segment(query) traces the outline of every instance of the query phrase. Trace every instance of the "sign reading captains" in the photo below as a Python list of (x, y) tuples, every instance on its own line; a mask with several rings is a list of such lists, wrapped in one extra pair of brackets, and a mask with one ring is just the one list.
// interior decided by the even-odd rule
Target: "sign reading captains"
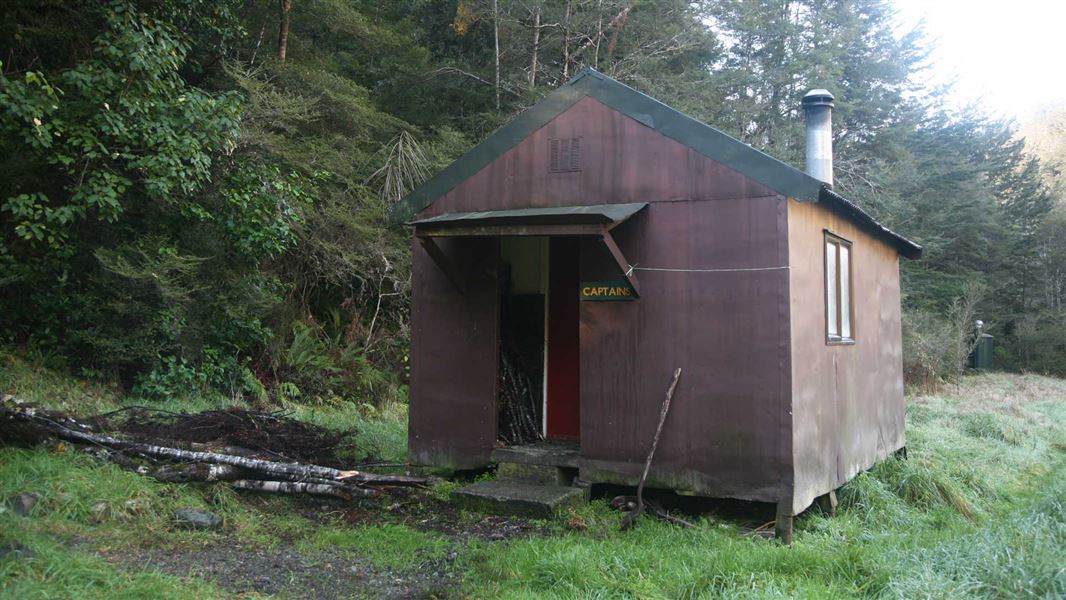
[(581, 282), (579, 290), (580, 299), (584, 301), (630, 301), (637, 300), (638, 297), (636, 293), (626, 280), (622, 279), (617, 280)]

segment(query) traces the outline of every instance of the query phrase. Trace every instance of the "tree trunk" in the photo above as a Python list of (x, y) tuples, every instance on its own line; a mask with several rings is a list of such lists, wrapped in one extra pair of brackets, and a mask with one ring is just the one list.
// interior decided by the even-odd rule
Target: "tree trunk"
[(541, 10), (540, 6), (533, 7), (533, 41), (531, 65), (529, 79), (529, 86), (530, 90), (535, 89), (536, 81), (536, 77), (538, 66), (538, 58), (540, 38), (541, 20)]
[(595, 46), (593, 64), (593, 68), (599, 69), (599, 51), (600, 43), (603, 33), (603, 23), (602, 4), (602, 0), (597, 0), (597, 7), (598, 17), (597, 28), (597, 32), (595, 40)]
[(612, 21), (612, 32), (610, 41), (608, 46), (607, 57), (609, 62), (613, 58), (613, 54), (616, 47), (619, 35), (622, 29), (625, 26), (630, 8), (627, 7), (623, 9), (622, 13)]
[[(593, 36), (589, 36), (588, 40), (574, 51), (570, 56), (573, 61), (580, 57), (590, 48), (594, 49), (593, 67), (598, 68), (598, 54), (601, 38), (603, 37), (604, 29), (601, 15), (597, 28), (597, 33)], [(606, 29), (611, 30), (625, 25), (630, 8), (625, 7), (608, 23)]]
[(563, 74), (563, 80), (569, 79), (569, 68), (571, 59), (570, 54), (570, 30), (572, 6), (572, 0), (567, 0), (565, 5), (564, 26), (564, 30), (563, 49), (564, 53)]
[(499, 33), (499, 21), (498, 0), (493, 0), (494, 45), (495, 65), (495, 107), (498, 112), (500, 109), (500, 56)]
[(289, 32), (290, 18), (290, 14), (292, 6), (292, 0), (279, 0), (280, 4), (280, 22), (277, 55), (279, 63), (285, 63), (287, 56), (287, 47)]
[(261, 46), (265, 33), (268, 21), (264, 20), (259, 33), (256, 44), (254, 48), (249, 62), (249, 66), (254, 66), (258, 52)]

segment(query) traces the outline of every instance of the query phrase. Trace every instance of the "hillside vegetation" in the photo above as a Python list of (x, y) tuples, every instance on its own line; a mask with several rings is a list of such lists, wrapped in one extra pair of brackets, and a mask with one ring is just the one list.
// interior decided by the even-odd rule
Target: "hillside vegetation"
[(888, 0), (706, 0), (283, 0), (11, 0), (0, 12), (0, 344), (25, 348), (78, 375), (119, 383), (148, 400), (165, 401), (192, 389), (256, 401), (387, 405), (404, 401), (408, 347), (409, 235), (386, 220), (387, 210), (411, 189), (587, 66), (596, 68), (795, 166), (803, 166), (803, 122), (798, 100), (810, 88), (828, 88), (835, 96), (836, 188), (893, 229), (925, 246), (925, 258), (902, 266), (908, 378), (928, 386), (957, 376), (974, 317), (983, 319), (997, 339), (997, 364), (1007, 369), (1066, 374), (1066, 241), (1062, 226), (1061, 146), (1053, 143), (1063, 115), (1049, 112), (1028, 146), (1012, 124), (972, 110), (945, 109), (942, 91), (923, 88), (919, 78), (931, 44), (920, 30), (900, 32)]
[[(166, 485), (104, 463), (68, 445), (32, 449), (0, 448), (0, 498), (26, 491), (42, 497), (29, 518), (0, 512), (0, 547), (17, 541), (35, 554), (34, 558), (0, 557), (0, 596), (7, 598), (207, 598), (259, 591), (287, 597), (351, 597), (594, 598), (1060, 598), (1066, 588), (1066, 381), (1033, 375), (986, 374), (968, 377), (936, 394), (908, 398), (908, 460), (889, 459), (845, 485), (835, 518), (810, 510), (799, 518), (793, 547), (742, 535), (739, 525), (757, 525), (764, 512), (753, 504), (725, 509), (717, 504), (693, 518), (698, 527), (690, 531), (646, 518), (629, 532), (619, 532), (620, 515), (600, 499), (555, 521), (516, 524), (465, 512), (448, 517), (447, 527), (439, 527), (452, 483), (402, 499), (344, 501), (262, 497), (218, 485)], [(73, 379), (30, 360), (0, 353), (0, 377), (18, 395), (46, 406), (89, 413), (144, 402), (97, 383)], [(395, 413), (371, 415), (346, 405), (297, 411), (297, 416), (340, 430), (351, 430), (384, 460), (403, 460), (405, 420)], [(192, 532), (175, 529), (169, 514), (175, 507), (201, 507), (220, 513), (227, 521), (219, 532)], [(203, 408), (221, 406), (218, 400), (184, 397), (175, 406)]]

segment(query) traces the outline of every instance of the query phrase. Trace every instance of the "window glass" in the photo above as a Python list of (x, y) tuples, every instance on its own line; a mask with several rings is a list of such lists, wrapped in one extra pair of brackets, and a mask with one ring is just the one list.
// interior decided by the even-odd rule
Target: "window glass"
[(827, 332), (829, 336), (840, 336), (838, 317), (837, 302), (838, 294), (837, 280), (838, 266), (837, 245), (831, 241), (826, 241), (826, 283), (827, 313)]
[(852, 335), (850, 317), (851, 304), (850, 291), (850, 248), (842, 243), (839, 247), (839, 278), (840, 300), (840, 316), (841, 320), (840, 331), (841, 337), (851, 339)]

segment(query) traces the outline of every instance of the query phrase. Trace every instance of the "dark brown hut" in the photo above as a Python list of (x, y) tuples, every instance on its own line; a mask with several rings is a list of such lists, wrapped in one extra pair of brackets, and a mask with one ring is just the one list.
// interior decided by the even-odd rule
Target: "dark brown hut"
[(693, 494), (778, 503), (779, 516), (791, 517), (905, 444), (898, 257), (919, 258), (922, 248), (887, 229), (831, 188), (830, 95), (823, 89), (808, 95), (808, 175), (595, 71), (587, 70), (508, 123), (405, 199), (392, 216), (414, 225), (411, 338), (410, 459), (421, 464), (470, 469), (507, 459), (507, 447), (538, 437), (561, 441), (568, 452), (545, 452), (543, 461), (577, 469), (583, 481), (636, 484), (657, 422), (663, 394), (675, 367), (684, 369), (647, 484)]

